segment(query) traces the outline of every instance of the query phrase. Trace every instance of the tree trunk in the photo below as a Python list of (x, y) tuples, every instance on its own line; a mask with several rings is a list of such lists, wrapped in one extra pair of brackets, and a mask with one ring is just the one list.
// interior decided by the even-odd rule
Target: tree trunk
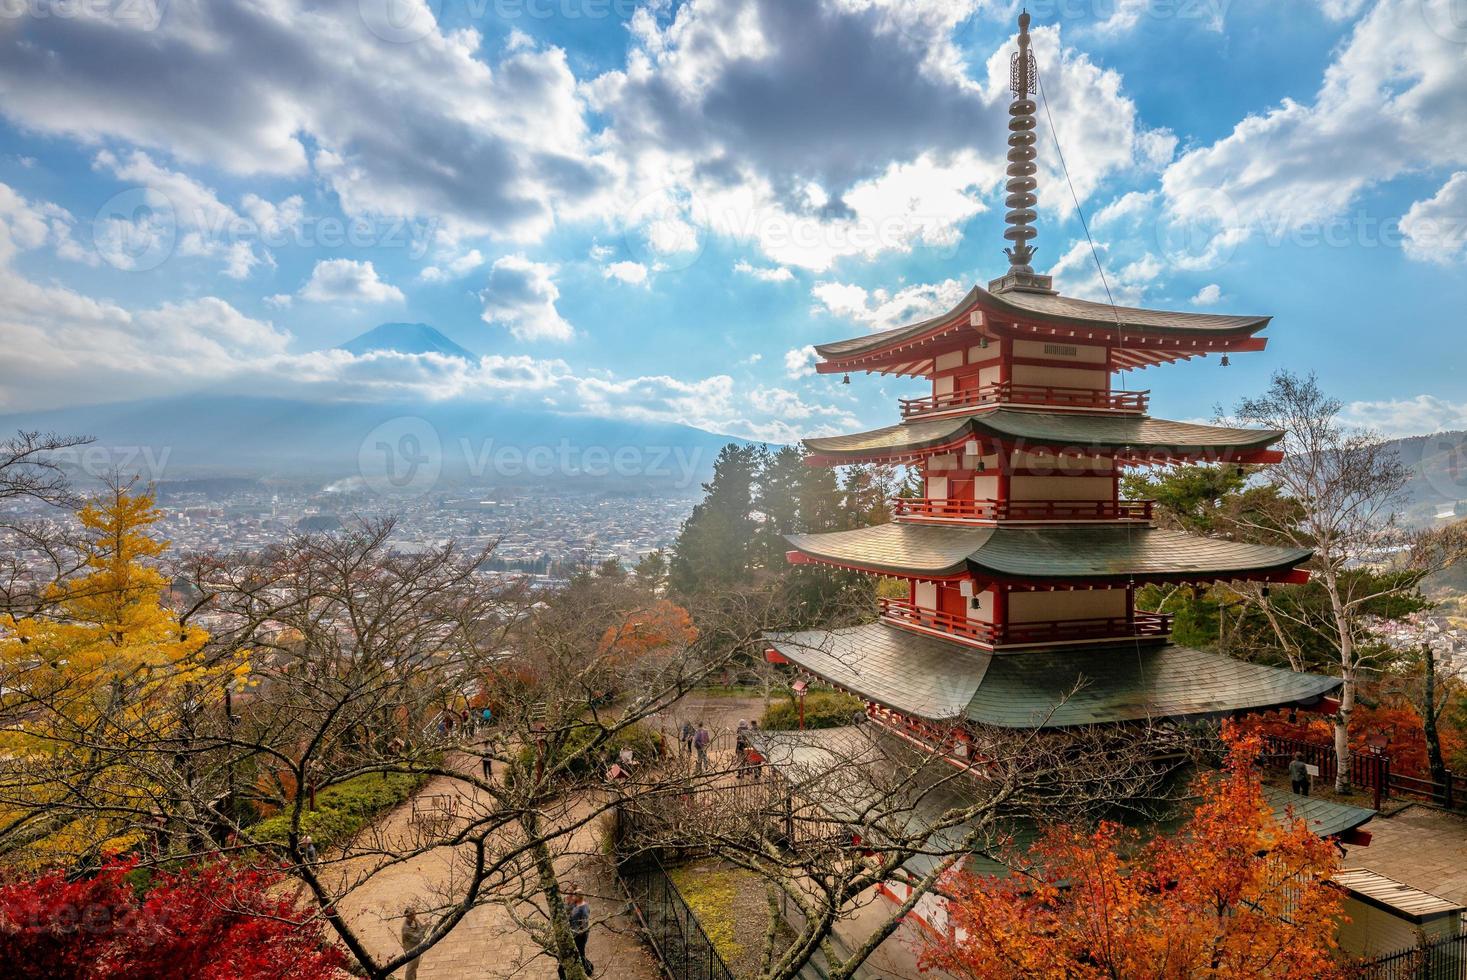
[(1447, 769), (1443, 755), (1437, 723), (1436, 686), (1436, 666), (1434, 648), (1427, 642), (1423, 647), (1424, 687), (1424, 702), (1422, 706), (1423, 728), (1428, 754), (1430, 777), (1434, 782), (1445, 785), (1448, 778)]
[(1349, 729), (1349, 721), (1355, 705), (1357, 677), (1353, 640), (1348, 613), (1341, 598), (1338, 579), (1332, 566), (1326, 565), (1324, 572), (1325, 586), (1329, 597), (1339, 643), (1342, 672), (1341, 704), (1334, 721), (1334, 735), (1336, 762), (1335, 793), (1348, 794), (1351, 788)]
[(539, 891), (545, 901), (548, 924), (547, 950), (557, 959), (562, 980), (587, 980), (569, 921), (550, 849), (543, 837), (539, 836), (537, 816), (531, 810), (522, 822), (531, 842), (530, 848), (537, 871)]

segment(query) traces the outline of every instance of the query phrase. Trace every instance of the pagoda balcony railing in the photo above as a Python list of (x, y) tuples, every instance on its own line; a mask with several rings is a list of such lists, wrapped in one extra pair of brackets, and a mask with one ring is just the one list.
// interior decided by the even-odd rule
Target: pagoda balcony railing
[(1131, 618), (1116, 617), (1042, 621), (1002, 624), (987, 623), (943, 611), (918, 606), (907, 600), (882, 598), (880, 602), (880, 616), (896, 624), (924, 628), (994, 646), (1051, 643), (1098, 639), (1161, 638), (1171, 633), (1172, 615), (1137, 611)]
[(1009, 500), (908, 497), (896, 497), (889, 501), (894, 517), (920, 521), (976, 520), (993, 521), (1071, 521), (1116, 520), (1150, 521), (1152, 517), (1154, 500), (1089, 501), (1065, 500)]
[(1003, 381), (976, 388), (925, 397), (899, 400), (903, 419), (966, 408), (1005, 403), (1080, 409), (1144, 412), (1149, 405), (1149, 391), (1132, 391), (1018, 384)]

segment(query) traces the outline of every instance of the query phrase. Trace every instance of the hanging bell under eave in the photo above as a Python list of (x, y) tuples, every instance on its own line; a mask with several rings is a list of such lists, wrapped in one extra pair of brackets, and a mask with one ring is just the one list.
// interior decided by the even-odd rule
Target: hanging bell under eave
[(1228, 354), (1223, 354), (1221, 358), (1220, 364), (1222, 367), (1226, 367), (1230, 366), (1230, 362)]
[(843, 377), (842, 382), (843, 385), (849, 385), (851, 382), (850, 376), (847, 372)]

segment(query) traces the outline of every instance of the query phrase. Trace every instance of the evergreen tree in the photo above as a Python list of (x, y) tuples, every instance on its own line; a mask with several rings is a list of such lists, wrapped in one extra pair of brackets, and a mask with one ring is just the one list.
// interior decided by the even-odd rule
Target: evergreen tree
[(688, 594), (748, 582), (752, 577), (751, 563), (757, 526), (753, 513), (755, 487), (769, 454), (764, 446), (729, 444), (722, 449), (715, 463), (713, 479), (702, 486), (706, 496), (683, 524), (676, 542), (669, 570), (670, 585), (677, 593)]

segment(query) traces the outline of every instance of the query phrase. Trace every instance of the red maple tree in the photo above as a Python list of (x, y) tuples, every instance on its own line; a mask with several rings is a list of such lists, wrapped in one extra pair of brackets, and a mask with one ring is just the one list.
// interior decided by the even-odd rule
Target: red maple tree
[(1257, 737), (1232, 734), (1226, 771), (1202, 777), (1197, 786), (1200, 802), (1180, 832), (1141, 842), (1134, 833), (1109, 822), (1092, 831), (1065, 826), (1050, 828), (1024, 858), (1023, 866), (1004, 879), (961, 874), (948, 884), (950, 931), (930, 940), (921, 954), (921, 966), (968, 978), (1127, 978), (1131, 980), (1169, 980), (1173, 978), (1330, 978), (1338, 975), (1334, 939), (1340, 897), (1329, 881), (1338, 861), (1332, 844), (1313, 835), (1302, 821), (1280, 826), (1264, 804), (1253, 763), (1258, 753)]
[(179, 871), (155, 872), (141, 889), (134, 884), (136, 863), (119, 860), (88, 877), (71, 880), (59, 869), (34, 877), (0, 882), (0, 962), (6, 965), (6, 976), (43, 977), (52, 980), (154, 980), (165, 977), (186, 977), (197, 980), (319, 980), (342, 977), (346, 958), (338, 948), (328, 945), (310, 913), (277, 887), (280, 876), (223, 862), (207, 862)]

